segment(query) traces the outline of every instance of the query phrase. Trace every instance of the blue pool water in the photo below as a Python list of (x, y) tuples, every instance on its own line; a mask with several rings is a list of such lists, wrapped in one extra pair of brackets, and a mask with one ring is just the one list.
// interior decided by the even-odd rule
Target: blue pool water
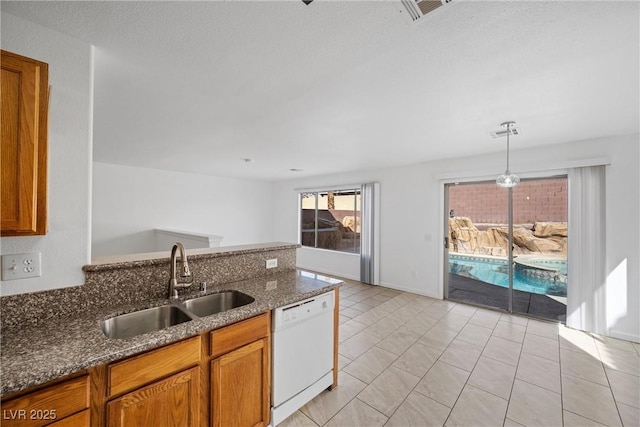
[[(450, 273), (482, 281), (502, 287), (508, 288), (509, 284), (508, 271), (508, 263), (506, 260), (469, 258), (457, 256), (449, 256), (449, 269)], [(515, 269), (513, 284), (514, 289), (532, 293), (557, 296), (566, 297), (566, 283), (556, 280), (529, 276), (521, 273)], [(566, 263), (563, 270), (566, 272)]]

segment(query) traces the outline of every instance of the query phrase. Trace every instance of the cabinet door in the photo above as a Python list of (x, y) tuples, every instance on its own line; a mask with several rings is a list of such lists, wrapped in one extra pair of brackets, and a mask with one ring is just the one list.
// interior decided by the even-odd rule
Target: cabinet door
[(4, 236), (46, 234), (47, 119), (48, 101), (48, 64), (8, 52), (2, 50), (1, 55), (1, 169), (1, 193), (2, 197), (0, 234)]
[(212, 418), (214, 427), (238, 427), (265, 426), (269, 424), (270, 412), (269, 356), (268, 338), (264, 338), (233, 351), (213, 360), (211, 372), (212, 382)]
[(199, 426), (200, 390), (200, 367), (195, 367), (126, 394), (109, 402), (107, 408), (108, 426), (118, 427), (139, 426)]

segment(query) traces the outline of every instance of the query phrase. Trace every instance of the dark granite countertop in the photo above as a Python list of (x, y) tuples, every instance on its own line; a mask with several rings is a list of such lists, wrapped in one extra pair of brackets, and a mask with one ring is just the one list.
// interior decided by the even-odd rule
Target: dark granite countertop
[[(102, 334), (101, 321), (112, 316), (168, 303), (168, 300), (151, 301), (143, 306), (122, 307), (119, 311), (99, 310), (81, 315), (49, 320), (41, 323), (8, 327), (2, 330), (0, 364), (2, 368), (0, 390), (1, 395), (18, 391), (53, 380), (60, 377), (95, 366), (115, 361), (245, 319), (273, 309), (329, 291), (343, 282), (336, 279), (299, 270), (210, 287), (206, 294), (227, 290), (238, 290), (255, 298), (255, 302), (238, 308), (128, 339), (110, 339)], [(185, 299), (205, 295), (197, 292), (180, 299)]]

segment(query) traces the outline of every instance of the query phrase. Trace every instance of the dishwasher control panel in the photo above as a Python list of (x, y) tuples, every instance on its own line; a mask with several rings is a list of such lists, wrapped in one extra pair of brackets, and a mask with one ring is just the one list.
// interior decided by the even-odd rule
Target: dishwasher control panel
[(278, 308), (274, 310), (273, 327), (273, 332), (287, 327), (291, 324), (304, 321), (321, 313), (333, 311), (334, 305), (334, 291), (319, 295), (315, 297), (307, 299), (285, 306)]

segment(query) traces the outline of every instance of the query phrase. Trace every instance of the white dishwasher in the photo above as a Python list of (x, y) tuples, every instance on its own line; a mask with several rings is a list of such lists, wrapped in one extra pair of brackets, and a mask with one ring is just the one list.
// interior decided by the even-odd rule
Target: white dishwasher
[(273, 311), (272, 327), (273, 331), (272, 356), (272, 413), (271, 422), (274, 427), (299, 409), (333, 383), (334, 314), (335, 292), (331, 291), (320, 295), (279, 308)]

